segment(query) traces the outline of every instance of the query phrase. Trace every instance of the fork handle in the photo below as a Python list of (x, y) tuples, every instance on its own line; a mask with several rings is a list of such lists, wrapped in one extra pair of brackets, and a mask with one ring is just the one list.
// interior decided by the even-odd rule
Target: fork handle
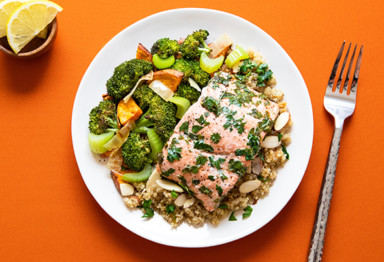
[(335, 128), (326, 166), (324, 174), (320, 193), (318, 202), (316, 215), (312, 233), (310, 246), (308, 254), (308, 262), (316, 262), (321, 261), (323, 249), (324, 239), (327, 221), (330, 205), (336, 170), (336, 166), (338, 158), (340, 143), (341, 136), (343, 128), (343, 123), (338, 122)]

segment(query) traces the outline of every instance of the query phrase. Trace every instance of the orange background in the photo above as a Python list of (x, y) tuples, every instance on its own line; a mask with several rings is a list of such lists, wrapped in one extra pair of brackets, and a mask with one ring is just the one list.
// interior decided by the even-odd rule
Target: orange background
[[(357, 107), (354, 114), (345, 124), (342, 139), (333, 198), (328, 222), (323, 261), (384, 261), (384, 204), (383, 113), (384, 29), (383, 13), (384, 5), (381, 1), (313, 1), (249, 1), (194, 0), (192, 6), (185, 0), (153, 1), (136, 1), (116, 0), (80, 1), (56, 0), (65, 10), (58, 16), (59, 33), (52, 50), (42, 57), (32, 61), (19, 61), (0, 53), (0, 112), (1, 134), (0, 169), (1, 174), (0, 193), (0, 261), (84, 261), (92, 259), (96, 261), (229, 261), (305, 261), (322, 178), (333, 130), (333, 121), (323, 108), (323, 96), (333, 62), (343, 40), (365, 45), (359, 82)], [(163, 246), (141, 238), (127, 230), (113, 220), (100, 208), (87, 189), (78, 170), (72, 147), (70, 125), (73, 102), (82, 77), (97, 52), (118, 32), (135, 22), (157, 12), (180, 7), (203, 7), (230, 12), (251, 21), (272, 36), (289, 54), (301, 72), (307, 84), (313, 105), (315, 128), (313, 150), (307, 171), (296, 193), (279, 215), (260, 230), (240, 240), (216, 247), (199, 249), (186, 249)]]

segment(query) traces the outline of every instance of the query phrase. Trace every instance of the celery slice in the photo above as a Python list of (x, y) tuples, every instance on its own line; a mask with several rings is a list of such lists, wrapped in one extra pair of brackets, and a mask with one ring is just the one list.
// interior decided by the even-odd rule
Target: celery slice
[(156, 68), (161, 69), (169, 68), (170, 67), (175, 63), (175, 59), (173, 55), (169, 57), (164, 59), (160, 58), (157, 54), (155, 54), (152, 59), (153, 63), (154, 64)]
[(160, 153), (162, 151), (163, 147), (163, 143), (161, 139), (156, 133), (154, 130), (155, 129), (148, 129), (147, 132), (148, 139), (150, 144), (151, 148), (150, 158), (154, 161), (158, 160), (157, 159), (158, 153)]
[(209, 58), (206, 53), (202, 53), (200, 57), (200, 65), (201, 69), (208, 73), (212, 73), (216, 71), (220, 68), (224, 61), (224, 56), (221, 56), (217, 58), (213, 59)]
[(122, 176), (122, 180), (126, 181), (127, 182), (141, 182), (147, 180), (150, 176), (152, 172), (152, 167), (150, 164), (146, 164), (143, 170), (139, 172), (135, 173), (126, 173)]
[(106, 153), (104, 152), (108, 151), (104, 146), (105, 144), (111, 140), (114, 136), (114, 132), (109, 132), (107, 133), (106, 133), (98, 135), (91, 133), (88, 134), (88, 139), (90, 147), (92, 152), (99, 154)]
[(227, 57), (225, 61), (226, 65), (230, 68), (232, 68), (234, 65), (242, 60), (249, 58), (249, 56), (245, 50), (242, 47), (238, 46), (237, 45), (236, 49), (231, 52)]
[(176, 117), (180, 119), (182, 118), (185, 113), (186, 113), (190, 106), (190, 101), (187, 99), (183, 97), (172, 97), (169, 101), (175, 104), (176, 104), (177, 108)]

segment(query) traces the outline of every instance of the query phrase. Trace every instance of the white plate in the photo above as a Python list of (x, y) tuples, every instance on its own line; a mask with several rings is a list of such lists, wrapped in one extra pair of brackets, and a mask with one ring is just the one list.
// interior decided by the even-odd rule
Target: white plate
[[(300, 73), (294, 63), (280, 45), (266, 33), (253, 24), (234, 15), (218, 11), (205, 9), (177, 9), (159, 13), (146, 18), (126, 28), (107, 43), (97, 55), (87, 70), (80, 84), (74, 103), (72, 118), (72, 135), (74, 151), (81, 174), (86, 185), (93, 196), (102, 208), (121, 225), (140, 236), (155, 242), (171, 246), (184, 247), (204, 247), (222, 244), (247, 236), (262, 227), (277, 215), (291, 198), (301, 181), (306, 169), (311, 152), (313, 136), (313, 120), (311, 103), (305, 83)], [(125, 61), (135, 57), (137, 45), (141, 43), (148, 48), (158, 39), (164, 37), (175, 39), (186, 36), (196, 29), (205, 29), (210, 32), (209, 41), (213, 41), (217, 37), (224, 33), (228, 34), (236, 43), (247, 49), (252, 47), (261, 52), (272, 70), (277, 80), (277, 87), (283, 90), (291, 113), (294, 124), (291, 134), (293, 143), (288, 147), (290, 158), (285, 167), (280, 170), (277, 178), (268, 196), (253, 206), (254, 211), (248, 219), (242, 221), (240, 213), (236, 222), (224, 221), (218, 226), (207, 225), (197, 228), (184, 224), (176, 229), (171, 229), (170, 225), (158, 214), (149, 220), (141, 218), (142, 214), (140, 210), (133, 211), (126, 208), (110, 177), (106, 168), (96, 160), (89, 148), (87, 139), (88, 131), (88, 115), (90, 111), (101, 99), (101, 95), (106, 92), (106, 82), (112, 74), (115, 67)]]

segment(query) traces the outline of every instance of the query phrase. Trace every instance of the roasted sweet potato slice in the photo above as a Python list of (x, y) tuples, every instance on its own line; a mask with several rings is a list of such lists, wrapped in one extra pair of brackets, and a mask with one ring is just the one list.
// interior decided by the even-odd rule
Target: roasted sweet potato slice
[(210, 58), (216, 58), (223, 55), (224, 56), (225, 56), (232, 44), (232, 40), (225, 34), (224, 34), (218, 38), (213, 42), (208, 45), (212, 50), (209, 55)]
[(161, 70), (154, 72), (152, 81), (154, 80), (158, 80), (160, 81), (170, 89), (174, 92), (176, 91), (184, 75), (183, 73), (177, 70), (171, 69), (164, 69), (166, 70)]
[(145, 60), (151, 62), (152, 62), (152, 55), (140, 42), (138, 45), (136, 56), (137, 59)]
[(138, 119), (141, 115), (143, 112), (133, 99), (134, 98), (131, 98), (126, 102), (123, 100), (120, 101), (117, 107), (117, 115), (120, 123), (124, 126), (130, 119), (134, 121)]

